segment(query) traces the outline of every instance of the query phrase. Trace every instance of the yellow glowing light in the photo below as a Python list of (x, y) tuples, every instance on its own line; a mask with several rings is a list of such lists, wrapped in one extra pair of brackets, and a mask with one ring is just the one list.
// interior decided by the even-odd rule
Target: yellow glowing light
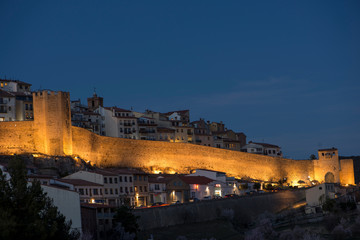
[(32, 154), (33, 157), (39, 157), (39, 154)]
[(306, 205), (306, 202), (302, 202), (304, 203), (299, 203), (293, 206), (293, 208), (298, 208)]
[(95, 203), (95, 199), (91, 199), (91, 203)]

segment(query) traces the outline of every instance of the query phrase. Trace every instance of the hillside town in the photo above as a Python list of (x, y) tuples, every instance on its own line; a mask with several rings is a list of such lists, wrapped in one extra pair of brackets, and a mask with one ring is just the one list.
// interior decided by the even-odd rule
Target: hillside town
[[(242, 132), (236, 132), (226, 127), (222, 121), (218, 122), (205, 121), (202, 117), (196, 121), (190, 121), (190, 110), (179, 110), (163, 113), (147, 110), (143, 113), (117, 107), (104, 107), (104, 98), (99, 96), (94, 92), (92, 97), (87, 98), (87, 105), (82, 104), (80, 99), (71, 101), (71, 117), (72, 125), (83, 128), (102, 136), (114, 137), (139, 140), (161, 141), (168, 142), (187, 143), (236, 151), (246, 152), (278, 157), (282, 157), (282, 152), (279, 146), (272, 144), (250, 141), (247, 143), (246, 135)], [(0, 121), (24, 121), (33, 120), (33, 104), (32, 99), (31, 84), (18, 80), (0, 79)]]
[[(117, 225), (114, 217), (118, 208), (125, 206), (144, 219), (148, 211), (155, 211), (159, 209), (186, 209), (192, 206), (203, 206), (208, 203), (217, 205), (229, 200), (258, 199), (264, 196), (275, 196), (292, 192), (302, 191), (299, 198), (294, 197), (294, 202), (285, 202), (295, 208), (301, 207), (301, 216), (307, 216), (306, 221), (322, 218), (330, 211), (328, 204), (346, 204), (345, 209), (353, 210), (359, 207), (360, 197), (357, 186), (343, 186), (336, 182), (333, 175), (325, 175), (325, 182), (319, 182), (310, 178), (289, 183), (286, 179), (274, 179), (267, 181), (245, 177), (239, 179), (224, 172), (206, 169), (191, 169), (187, 174), (170, 171), (165, 172), (155, 169), (147, 169), (124, 167), (101, 168), (77, 157), (65, 159), (37, 154), (15, 156), (26, 162), (27, 180), (29, 184), (39, 181), (43, 190), (53, 201), (63, 215), (72, 222), (72, 228), (95, 239), (110, 239), (110, 234)], [(280, 147), (272, 144), (246, 141), (246, 134), (226, 128), (224, 122), (211, 122), (201, 118), (197, 121), (190, 121), (190, 110), (179, 110), (163, 113), (147, 110), (143, 113), (116, 107), (104, 107), (104, 99), (95, 93), (87, 99), (87, 105), (83, 105), (80, 100), (71, 101), (70, 108), (72, 125), (86, 129), (100, 136), (137, 140), (158, 141), (173, 143), (195, 144), (203, 146), (270, 156), (281, 158), (282, 154)], [(0, 122), (21, 121), (32, 121), (34, 117), (31, 84), (16, 80), (0, 79)], [(8, 181), (11, 179), (8, 163), (14, 156), (3, 156), (0, 160), (0, 169)], [(319, 159), (338, 157), (338, 150), (333, 148), (319, 150)], [(142, 230), (152, 229), (143, 221)], [(161, 223), (157, 223), (156, 228), (164, 227)], [(209, 219), (219, 219), (219, 214)], [(359, 182), (357, 174), (354, 182)]]

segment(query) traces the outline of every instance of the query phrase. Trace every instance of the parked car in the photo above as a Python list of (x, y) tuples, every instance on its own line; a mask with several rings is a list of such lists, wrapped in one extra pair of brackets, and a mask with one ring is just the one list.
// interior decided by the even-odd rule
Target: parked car
[(211, 200), (211, 196), (206, 196), (201, 200)]
[(182, 203), (181, 202), (179, 200), (174, 202), (170, 205), (175, 205), (180, 204)]
[(228, 194), (223, 197), (225, 198), (238, 198), (239, 196), (235, 194)]

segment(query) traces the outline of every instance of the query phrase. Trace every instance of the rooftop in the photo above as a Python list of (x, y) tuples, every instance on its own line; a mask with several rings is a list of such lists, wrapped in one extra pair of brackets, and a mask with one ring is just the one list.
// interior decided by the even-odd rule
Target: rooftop
[(57, 181), (65, 183), (71, 184), (75, 186), (103, 186), (103, 185), (92, 182), (86, 181), (87, 180), (77, 179), (58, 179), (55, 181)]
[(210, 179), (206, 177), (202, 176), (179, 176), (179, 178), (188, 184), (194, 184), (205, 185), (210, 184), (208, 183), (215, 181), (212, 179)]

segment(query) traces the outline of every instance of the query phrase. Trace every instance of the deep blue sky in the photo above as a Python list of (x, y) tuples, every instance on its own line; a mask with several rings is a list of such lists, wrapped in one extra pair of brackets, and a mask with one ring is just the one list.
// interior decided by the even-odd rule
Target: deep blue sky
[(244, 132), (249, 140), (273, 143), (281, 146), (285, 156), (298, 159), (307, 158), (319, 148), (338, 147), (340, 155), (360, 155), (360, 1), (162, 1), (1, 1), (0, 3), (0, 77), (11, 77), (33, 84), (33, 89), (42, 88), (69, 91), (73, 100), (79, 98), (85, 102), (86, 98), (92, 95), (94, 87), (103, 98), (106, 106), (132, 107), (137, 111), (148, 109), (156, 111), (167, 111), (179, 109), (191, 109), (191, 121), (201, 117), (211, 121), (222, 121), (231, 129)]

